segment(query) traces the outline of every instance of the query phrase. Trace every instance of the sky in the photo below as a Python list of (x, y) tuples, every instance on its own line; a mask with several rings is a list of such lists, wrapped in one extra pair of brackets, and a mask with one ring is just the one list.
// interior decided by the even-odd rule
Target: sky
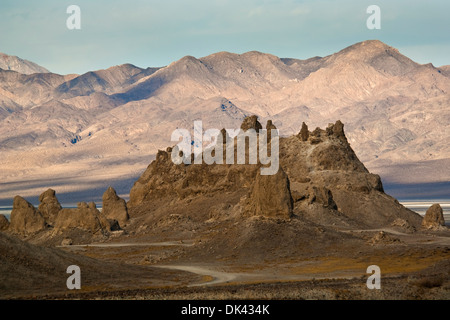
[[(418, 63), (432, 63), (436, 66), (450, 65), (450, 1), (446, 0), (379, 0), (212, 0), (166, 0), (162, 1), (142, 0), (39, 0), (0, 0), (0, 52), (30, 60), (58, 74), (81, 73), (130, 62), (138, 67), (162, 67), (189, 54), (198, 58), (220, 51), (239, 53), (255, 50), (283, 57), (303, 59), (331, 54), (360, 41), (378, 39), (395, 48)], [(70, 30), (65, 24), (70, 15), (66, 11), (70, 5), (79, 5), (81, 29)], [(368, 29), (366, 23), (371, 14), (366, 12), (369, 5), (377, 5), (380, 9), (381, 29)]]

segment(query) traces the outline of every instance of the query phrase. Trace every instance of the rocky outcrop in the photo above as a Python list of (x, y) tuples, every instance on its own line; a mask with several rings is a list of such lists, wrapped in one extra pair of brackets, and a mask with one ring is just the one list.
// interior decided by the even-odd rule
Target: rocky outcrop
[(267, 120), (266, 126), (267, 134), (268, 141), (272, 141), (272, 131), (270, 130), (277, 130), (277, 128), (272, 122), (272, 120)]
[[(399, 204), (395, 199), (384, 193), (380, 177), (370, 173), (356, 155), (346, 138), (343, 123), (339, 120), (325, 129), (317, 128), (313, 132), (308, 131), (308, 126), (304, 123), (299, 134), (289, 137), (279, 137), (279, 156), (280, 172), (273, 176), (260, 176), (261, 164), (216, 164), (196, 163), (175, 165), (171, 160), (173, 149), (169, 148), (165, 151), (160, 150), (155, 159), (135, 183), (130, 193), (129, 210), (137, 210), (141, 213), (148, 212), (154, 202), (163, 200), (176, 206), (185, 206), (184, 200), (205, 203), (210, 199), (222, 194), (233, 195), (234, 199), (241, 199), (229, 204), (230, 208), (241, 207), (241, 211), (232, 209), (230, 211), (243, 213), (248, 216), (257, 215), (288, 218), (292, 215), (305, 216), (304, 211), (318, 211), (325, 218), (325, 211), (332, 215), (339, 215), (345, 220), (359, 226), (378, 227), (391, 225), (396, 219), (400, 219), (409, 225), (411, 230), (419, 228), (422, 221), (421, 217)], [(258, 132), (261, 127), (256, 116), (246, 117), (241, 126), (242, 130), (254, 129)], [(268, 120), (266, 128), (274, 128), (273, 123)], [(206, 209), (204, 215), (209, 216)], [(294, 206), (291, 199), (295, 200)]]
[(426, 213), (422, 222), (422, 227), (426, 229), (438, 229), (445, 225), (445, 221), (444, 219), (442, 207), (438, 204), (433, 204), (426, 212)]
[(107, 219), (113, 220), (117, 220), (120, 226), (124, 226), (128, 222), (129, 218), (127, 206), (126, 201), (118, 196), (116, 192), (112, 187), (108, 187), (108, 188), (103, 195), (102, 200), (103, 200), (102, 213)]
[(266, 126), (266, 130), (268, 131), (272, 130), (276, 130), (278, 128), (273, 124), (272, 120), (267, 120)]
[(290, 192), (289, 179), (285, 172), (280, 168), (275, 175), (262, 175), (258, 174), (253, 185), (244, 210), (246, 215), (255, 216), (264, 216), (268, 217), (289, 219), (292, 215), (293, 209), (293, 200)]
[(246, 131), (249, 129), (253, 129), (257, 132), (259, 132), (260, 129), (262, 129), (262, 125), (261, 124), (258, 120), (258, 118), (256, 115), (252, 115), (245, 118), (242, 123), (240, 129), (244, 131)]
[(376, 234), (369, 240), (369, 244), (375, 245), (380, 244), (391, 244), (400, 242), (400, 239), (393, 236), (383, 231), (381, 231)]
[(0, 214), (0, 231), (4, 231), (4, 230), (8, 229), (10, 223), (9, 222), (7, 218), (2, 214)]
[(45, 220), (41, 213), (30, 203), (20, 196), (15, 196), (13, 203), (13, 209), (11, 213), (11, 218), (9, 230), (16, 233), (26, 236), (40, 231), (45, 229), (47, 225)]
[(78, 229), (87, 231), (93, 234), (101, 233), (102, 234), (107, 234), (110, 230), (110, 224), (108, 221), (100, 212), (96, 207), (95, 203), (92, 202), (88, 204), (84, 202), (78, 203), (77, 208), (69, 209), (67, 208), (60, 210), (56, 219), (54, 228), (56, 233), (72, 229)]
[(298, 136), (301, 140), (302, 141), (307, 141), (309, 137), (309, 135), (308, 126), (304, 123), (306, 122), (302, 122), (302, 126), (300, 131), (298, 135)]
[(313, 186), (308, 198), (309, 202), (309, 204), (316, 203), (314, 202), (319, 203), (323, 206), (327, 208), (333, 209), (337, 209), (337, 206), (333, 199), (332, 192), (328, 189), (322, 186), (318, 187), (319, 186)]
[(52, 189), (48, 189), (40, 195), (39, 199), (40, 203), (38, 209), (48, 224), (54, 225), (58, 213), (62, 208), (56, 196), (56, 192)]

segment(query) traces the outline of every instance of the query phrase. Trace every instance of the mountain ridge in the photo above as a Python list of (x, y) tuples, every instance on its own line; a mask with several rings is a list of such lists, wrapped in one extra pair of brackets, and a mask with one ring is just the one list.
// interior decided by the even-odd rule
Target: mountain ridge
[[(88, 180), (103, 179), (115, 180), (140, 174), (157, 150), (170, 144), (170, 132), (178, 128), (192, 129), (195, 120), (202, 120), (205, 128), (237, 128), (246, 115), (256, 114), (264, 121), (271, 118), (283, 136), (297, 133), (303, 120), (314, 127), (322, 127), (339, 118), (346, 124), (348, 139), (360, 159), (371, 169), (388, 181), (419, 183), (450, 180), (450, 173), (443, 172), (437, 164), (450, 158), (449, 132), (450, 114), (450, 72), (448, 66), (437, 68), (430, 64), (421, 65), (404, 56), (396, 49), (378, 40), (369, 40), (355, 44), (328, 56), (305, 59), (281, 58), (254, 50), (241, 54), (220, 52), (199, 58), (186, 56), (162, 68), (139, 68), (130, 63), (77, 75), (58, 75), (50, 73), (26, 75), (11, 71), (0, 70), (0, 163), (3, 169), (2, 178), (5, 183), (19, 183), (30, 179), (38, 182), (44, 177), (76, 176), (90, 172)], [(415, 163), (419, 164), (412, 170), (418, 174), (393, 178), (393, 173)], [(0, 198), (13, 198), (6, 184)], [(51, 168), (43, 168), (42, 163), (47, 163)], [(427, 172), (426, 176), (420, 176), (420, 172)]]
[(43, 67), (35, 63), (18, 57), (5, 54), (0, 52), (0, 69), (16, 71), (23, 74), (44, 73), (50, 73), (50, 71)]

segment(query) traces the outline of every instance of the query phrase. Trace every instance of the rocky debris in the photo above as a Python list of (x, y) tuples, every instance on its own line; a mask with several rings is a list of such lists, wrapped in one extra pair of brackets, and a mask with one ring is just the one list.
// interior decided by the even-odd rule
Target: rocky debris
[(306, 122), (302, 122), (302, 126), (300, 131), (298, 135), (298, 136), (301, 140), (302, 141), (307, 141), (309, 137), (309, 135), (308, 126), (304, 123)]
[(95, 234), (99, 232), (105, 235), (110, 231), (110, 224), (108, 221), (100, 212), (96, 207), (95, 203), (92, 202), (88, 204), (82, 202), (77, 204), (77, 208), (73, 209), (64, 208), (59, 212), (55, 222), (55, 226), (54, 228), (57, 233), (67, 230), (74, 229), (79, 229), (87, 231)]
[(26, 236), (37, 232), (43, 230), (47, 227), (46, 221), (40, 212), (30, 203), (20, 196), (16, 196), (13, 201), (13, 209), (11, 213), (10, 220), (11, 218), (9, 229), (13, 232)]
[(258, 118), (256, 115), (252, 115), (245, 118), (242, 123), (240, 129), (244, 131), (246, 131), (249, 129), (253, 129), (257, 132), (259, 132), (260, 129), (262, 129), (262, 125), (261, 124), (258, 120)]
[(222, 203), (212, 207), (211, 208), (209, 212), (209, 219), (212, 220), (218, 220), (225, 219), (229, 217), (231, 212), (232, 212), (232, 206), (229, 204)]
[(291, 218), (293, 210), (293, 200), (290, 191), (289, 181), (288, 177), (281, 167), (275, 175), (262, 175), (258, 174), (253, 185), (244, 210), (244, 214), (251, 216), (262, 216), (287, 219)]
[(110, 185), (103, 195), (102, 200), (103, 200), (102, 213), (107, 219), (116, 220), (119, 224), (122, 227), (127, 223), (129, 219), (128, 211), (126, 201), (118, 196), (115, 190)]
[(61, 246), (68, 246), (73, 244), (73, 240), (70, 238), (64, 238), (61, 243)]
[(433, 204), (426, 212), (426, 213), (422, 222), (422, 227), (426, 229), (438, 229), (445, 225), (445, 221), (444, 219), (442, 207), (438, 204)]
[(369, 243), (373, 245), (378, 244), (390, 244), (398, 242), (400, 242), (400, 239), (397, 238), (390, 235), (383, 231), (380, 231), (369, 240)]
[(416, 231), (416, 228), (413, 226), (407, 221), (405, 219), (397, 218), (391, 224), (391, 226), (395, 227), (399, 227), (402, 231), (410, 233), (412, 233)]
[(53, 225), (59, 212), (62, 208), (56, 196), (56, 192), (52, 189), (48, 189), (43, 193), (39, 196), (39, 201), (40, 203), (38, 209), (48, 224)]
[(316, 202), (321, 204), (325, 207), (332, 209), (337, 209), (337, 206), (333, 199), (333, 197), (332, 192), (328, 189), (322, 186), (318, 187), (319, 186), (313, 186), (311, 191), (309, 195), (309, 204)]
[(9, 222), (7, 218), (2, 214), (0, 214), (0, 231), (2, 231), (8, 229), (10, 223)]

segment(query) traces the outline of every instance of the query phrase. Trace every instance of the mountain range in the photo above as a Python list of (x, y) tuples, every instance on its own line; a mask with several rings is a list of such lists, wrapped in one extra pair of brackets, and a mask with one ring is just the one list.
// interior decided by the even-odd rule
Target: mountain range
[(179, 127), (193, 131), (194, 120), (203, 120), (203, 128), (238, 128), (245, 116), (257, 114), (261, 122), (271, 118), (283, 137), (298, 133), (304, 121), (311, 127), (323, 127), (339, 119), (345, 124), (348, 140), (358, 156), (370, 171), (380, 175), (387, 190), (391, 186), (420, 187), (403, 197), (448, 197), (450, 193), (450, 90), (450, 66), (435, 67), (431, 64), (418, 64), (391, 47), (377, 40), (370, 40), (355, 44), (331, 55), (303, 60), (279, 57), (255, 51), (239, 54), (220, 52), (199, 59), (187, 56), (164, 67), (142, 69), (129, 63), (83, 74), (58, 75), (26, 60), (0, 53), (0, 204), (8, 204), (16, 194), (35, 198), (43, 188), (57, 188), (63, 201), (100, 197), (107, 184), (113, 185), (122, 195), (127, 196), (133, 181), (143, 172), (158, 150), (176, 142), (170, 142), (172, 131)]

